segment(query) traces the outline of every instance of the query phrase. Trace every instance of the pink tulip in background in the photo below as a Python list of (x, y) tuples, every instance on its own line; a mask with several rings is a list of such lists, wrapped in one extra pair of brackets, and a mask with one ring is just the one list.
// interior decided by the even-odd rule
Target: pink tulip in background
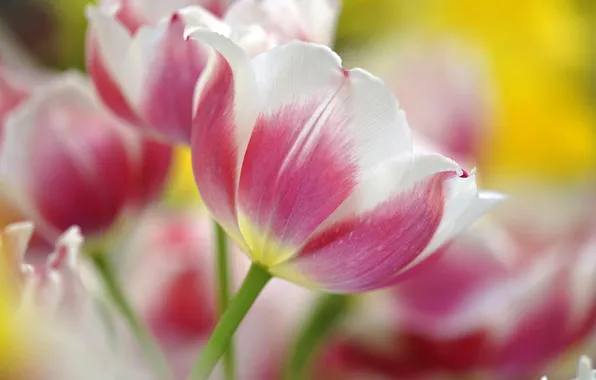
[(49, 243), (73, 224), (79, 225), (85, 234), (91, 235), (107, 230), (125, 210), (142, 207), (159, 194), (167, 175), (171, 159), (171, 147), (140, 136), (133, 130), (108, 114), (98, 102), (91, 86), (83, 76), (73, 73), (49, 77), (44, 83), (23, 88), (13, 87), (5, 79), (3, 96), (13, 108), (6, 108), (2, 118), (2, 146), (0, 150), (0, 175), (3, 208), (9, 210), (15, 220), (29, 219), (35, 223), (39, 235)]
[(321, 378), (366, 379), (427, 379), (459, 378), (475, 374), (488, 379), (522, 379), (539, 378), (570, 349), (590, 339), (596, 319), (596, 262), (593, 253), (596, 248), (596, 230), (573, 242), (564, 241), (539, 253), (520, 245), (494, 226), (485, 226), (485, 230), (467, 232), (430, 260), (417, 267), (408, 280), (384, 293), (370, 298), (360, 317), (355, 317), (354, 326), (361, 326), (356, 330), (351, 329), (329, 346)]
[(499, 194), (477, 192), (474, 176), (451, 160), (437, 154), (414, 154), (408, 124), (389, 88), (365, 71), (342, 69), (340, 58), (324, 46), (294, 42), (271, 50), (251, 60), (233, 43), (212, 33), (197, 31), (190, 38), (210, 42), (220, 53), (212, 68), (212, 75), (198, 82), (191, 147), (196, 183), (206, 205), (218, 221), (254, 261), (264, 266), (274, 275), (311, 287), (337, 292), (357, 292), (387, 286), (399, 280), (399, 274), (423, 260), (503, 199)]

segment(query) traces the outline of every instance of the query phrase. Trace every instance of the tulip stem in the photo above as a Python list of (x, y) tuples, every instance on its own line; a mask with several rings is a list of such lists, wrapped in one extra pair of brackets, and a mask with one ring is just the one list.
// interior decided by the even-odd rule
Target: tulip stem
[(134, 335), (149, 365), (153, 367), (154, 372), (162, 379), (172, 380), (173, 378), (166, 360), (149, 330), (137, 315), (124, 293), (111, 264), (105, 254), (101, 253), (91, 255), (93, 263), (104, 283), (106, 291), (116, 307), (128, 324)]
[[(230, 271), (229, 256), (227, 234), (217, 222), (214, 222), (216, 242), (217, 260), (218, 301), (219, 315), (222, 316), (228, 307), (230, 296)], [(224, 376), (225, 380), (235, 380), (234, 349), (233, 338), (231, 340), (223, 358)]]
[(341, 319), (348, 308), (349, 304), (349, 297), (344, 295), (324, 294), (318, 299), (313, 311), (301, 329), (293, 346), (290, 351), (284, 372), (283, 380), (300, 380), (310, 378), (311, 367), (312, 359), (317, 352), (320, 345)]
[(220, 319), (209, 340), (202, 350), (194, 365), (190, 374), (187, 380), (203, 380), (207, 379), (228, 347), (233, 335), (260, 293), (271, 278), (270, 274), (268, 271), (257, 264), (253, 263), (248, 273), (237, 294), (231, 301), (229, 306)]

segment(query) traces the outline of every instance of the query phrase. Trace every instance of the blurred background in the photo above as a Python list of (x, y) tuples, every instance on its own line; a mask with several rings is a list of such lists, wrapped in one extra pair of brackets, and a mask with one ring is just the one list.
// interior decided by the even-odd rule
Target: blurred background
[[(337, 33), (335, 47), (348, 67), (362, 67), (381, 77), (395, 92), (407, 115), (421, 149), (433, 146), (463, 163), (469, 170), (476, 167), (482, 187), (512, 194), (513, 201), (496, 211), (500, 225), (528, 257), (545, 248), (572, 240), (583, 247), (584, 239), (576, 238), (578, 232), (587, 232), (589, 242), (596, 234), (596, 29), (596, 0), (590, 0), (344, 0)], [(0, 0), (0, 44), (17, 47), (0, 60), (31, 59), (49, 68), (85, 70), (85, 0)], [(184, 204), (198, 200), (186, 150), (180, 150), (165, 198), (173, 204)], [(593, 332), (594, 320), (590, 319), (589, 326), (581, 332), (582, 339)], [(586, 346), (582, 345), (580, 351), (572, 351), (566, 358), (573, 361)], [(333, 349), (329, 362), (340, 361)], [(462, 350), (459, 344), (438, 347)], [(591, 244), (591, 257), (595, 256), (596, 244)], [(359, 354), (349, 360), (366, 360)]]

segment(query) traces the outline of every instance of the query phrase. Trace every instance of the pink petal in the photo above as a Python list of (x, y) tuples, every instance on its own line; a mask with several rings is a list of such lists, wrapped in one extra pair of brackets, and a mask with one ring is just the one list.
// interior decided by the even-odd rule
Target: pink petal
[(143, 74), (141, 70), (131, 70), (127, 73), (126, 61), (128, 56), (129, 46), (132, 42), (130, 33), (115, 19), (106, 15), (92, 7), (87, 7), (87, 15), (89, 22), (89, 27), (87, 33), (87, 48), (86, 53), (87, 69), (101, 99), (110, 109), (114, 113), (124, 120), (134, 125), (142, 124), (136, 110), (130, 88), (134, 76), (137, 83), (141, 79), (135, 78)]
[(40, 226), (47, 238), (77, 223), (86, 233), (99, 232), (109, 227), (124, 205), (131, 184), (133, 167), (129, 151), (129, 133), (103, 112), (96, 102), (87, 83), (75, 75), (68, 75), (40, 89), (7, 121), (6, 138), (2, 154), (1, 168), (3, 177), (12, 188), (16, 190), (25, 210), (35, 219), (44, 218)]
[[(277, 243), (297, 246), (345, 200), (365, 173), (378, 165), (387, 158), (411, 149), (409, 134), (404, 117), (391, 93), (380, 81), (361, 70), (344, 71), (338, 57), (327, 48), (311, 44), (295, 42), (274, 49), (255, 58), (253, 66), (267, 106), (260, 113), (243, 162), (239, 191), (239, 209), (265, 235), (272, 235)], [(267, 251), (266, 246), (251, 246), (252, 251)]]
[(238, 228), (236, 213), (236, 192), (241, 162), (255, 121), (259, 98), (248, 58), (242, 50), (223, 36), (205, 31), (198, 30), (192, 33), (191, 38), (209, 44), (214, 47), (204, 73), (197, 84), (195, 95), (195, 108), (191, 141), (193, 168), (197, 185), (203, 200), (212, 214), (236, 240), (240, 245), (244, 244)]
[(458, 165), (440, 156), (418, 156), (410, 155), (392, 161), (380, 167), (365, 180), (307, 242), (297, 255), (288, 262), (272, 269), (272, 273), (286, 278), (296, 271), (323, 289), (342, 292), (364, 291), (387, 285), (386, 281), (394, 276), (420, 255), (434, 236), (444, 214), (446, 183), (457, 179)]
[(115, 114), (124, 120), (134, 125), (138, 125), (142, 123), (134, 110), (132, 109), (119, 86), (116, 79), (109, 72), (103, 61), (103, 58), (99, 51), (96, 40), (91, 30), (88, 38), (87, 45), (87, 69), (99, 96), (106, 106)]
[(145, 86), (146, 92), (139, 106), (139, 111), (145, 121), (157, 133), (179, 142), (190, 142), (193, 96), (196, 83), (207, 63), (207, 53), (197, 41), (184, 38), (184, 21), (180, 15), (175, 14), (172, 18), (165, 34), (159, 44), (153, 48), (157, 50), (153, 60), (147, 63), (149, 67), (148, 77)]

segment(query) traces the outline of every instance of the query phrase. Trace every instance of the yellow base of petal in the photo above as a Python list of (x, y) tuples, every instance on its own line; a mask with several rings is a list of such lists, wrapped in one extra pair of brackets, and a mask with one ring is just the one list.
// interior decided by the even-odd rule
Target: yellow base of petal
[(266, 268), (271, 268), (288, 260), (295, 254), (297, 247), (287, 246), (279, 242), (270, 234), (262, 231), (250, 221), (248, 217), (243, 213), (239, 213), (239, 228), (244, 239), (248, 246), (249, 250), (248, 255), (252, 260)]

